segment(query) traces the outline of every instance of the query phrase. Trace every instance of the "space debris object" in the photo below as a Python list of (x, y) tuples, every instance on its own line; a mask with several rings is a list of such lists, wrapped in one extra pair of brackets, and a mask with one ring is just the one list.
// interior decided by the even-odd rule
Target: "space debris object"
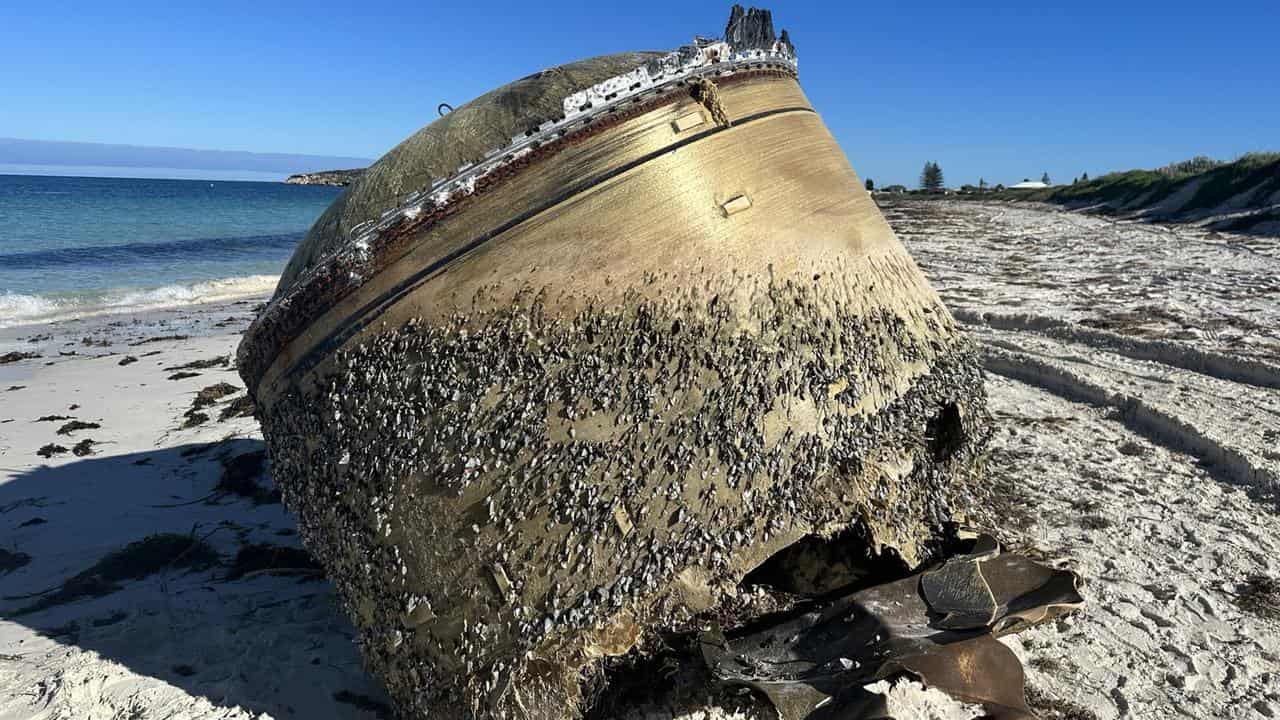
[(699, 39), (674, 51), (602, 56), (538, 72), (449, 111), (387, 153), (337, 199), (310, 230), (239, 349), (238, 366), (257, 403), (274, 475), (308, 547), (324, 565), (357, 629), (366, 663), (383, 679), (400, 712), (409, 717), (573, 717), (584, 707), (582, 683), (603, 660), (638, 651), (656, 631), (692, 627), (707, 617), (746, 622), (751, 611), (735, 601), (742, 577), (797, 541), (857, 531), (870, 554), (894, 553), (912, 567), (935, 556), (941, 535), (982, 492), (976, 477), (988, 424), (979, 366), (972, 347), (888, 225), (798, 82), (798, 58), (787, 32), (776, 35), (768, 12), (735, 8), (723, 39)]

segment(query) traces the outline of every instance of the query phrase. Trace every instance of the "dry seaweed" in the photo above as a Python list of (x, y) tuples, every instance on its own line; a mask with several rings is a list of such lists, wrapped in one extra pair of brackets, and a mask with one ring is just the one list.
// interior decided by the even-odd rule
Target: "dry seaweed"
[(167, 372), (190, 370), (202, 370), (217, 367), (226, 367), (230, 359), (226, 356), (217, 356), (215, 357), (202, 360), (198, 360), (174, 366), (163, 369)]
[(17, 611), (15, 615), (27, 614), (89, 597), (100, 597), (119, 590), (121, 582), (141, 579), (160, 572), (172, 569), (204, 569), (217, 563), (219, 558), (215, 550), (205, 541), (194, 536), (169, 533), (160, 533), (145, 537), (109, 554), (52, 590), (42, 593), (39, 600)]
[(1028, 661), (1028, 665), (1042, 672), (1048, 674), (1060, 671), (1062, 669), (1060, 661), (1052, 657), (1042, 656), (1037, 656)]
[(79, 430), (96, 429), (102, 428), (99, 423), (86, 422), (77, 420), (73, 420), (62, 426), (56, 431), (58, 435), (68, 435)]
[(29, 359), (36, 359), (41, 357), (38, 353), (15, 351), (0, 355), (0, 365), (7, 364)]
[(345, 689), (335, 692), (332, 697), (335, 701), (353, 706), (361, 710), (372, 714), (380, 720), (390, 720), (396, 716), (387, 704), (364, 695), (355, 693)]
[(192, 410), (199, 410), (214, 404), (219, 400), (238, 391), (238, 387), (229, 383), (221, 382), (201, 389), (196, 395), (192, 405)]
[(1243, 610), (1257, 616), (1276, 620), (1280, 620), (1280, 580), (1267, 576), (1255, 575), (1247, 578), (1241, 589), (1236, 595), (1235, 603)]
[(8, 574), (28, 564), (31, 559), (30, 555), (22, 552), (12, 551), (0, 548), (0, 575)]
[(230, 419), (244, 417), (252, 417), (256, 410), (255, 404), (249, 395), (244, 395), (233, 400), (222, 408), (218, 420), (222, 422)]
[(265, 451), (259, 450), (235, 456), (224, 462), (223, 474), (215, 490), (221, 494), (232, 494), (252, 500), (256, 504), (271, 504), (280, 502), (280, 493), (276, 490), (267, 488), (259, 483), (258, 478), (262, 475), (265, 465)]
[(187, 335), (175, 334), (173, 335), (159, 336), (147, 338), (137, 341), (128, 344), (131, 346), (139, 346), (151, 343), (173, 340), (184, 340), (190, 337)]
[(1028, 706), (1037, 713), (1040, 720), (1099, 720), (1097, 715), (1081, 705), (1054, 697), (1034, 686), (1026, 686), (1026, 698)]
[(68, 452), (67, 447), (51, 443), (41, 447), (37, 452), (37, 455), (44, 458), (50, 458), (54, 455)]
[(316, 560), (303, 549), (262, 543), (244, 545), (237, 553), (227, 577), (228, 580), (238, 580), (252, 575), (273, 573), (282, 574), (300, 574), (305, 576), (318, 578), (323, 577), (323, 570)]

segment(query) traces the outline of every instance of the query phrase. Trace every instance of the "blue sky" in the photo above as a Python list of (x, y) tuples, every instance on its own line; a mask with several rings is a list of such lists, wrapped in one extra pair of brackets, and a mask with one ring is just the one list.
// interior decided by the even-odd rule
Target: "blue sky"
[[(696, 34), (719, 35), (731, 4), (726, 2), (404, 2), (154, 2), (53, 2), (0, 4), (0, 137), (64, 140), (269, 152), (376, 157), (432, 118), (439, 101), (457, 105), (493, 87), (548, 66), (610, 51), (672, 48)], [(919, 2), (768, 2), (779, 26), (789, 28), (799, 51), (803, 86), (860, 173), (881, 183), (913, 183), (926, 159), (940, 162), (949, 182), (1012, 182), (1047, 171), (1056, 180), (1119, 169), (1150, 167), (1202, 153), (1227, 159), (1249, 150), (1280, 149), (1280, 58), (1276, 49), (1280, 2), (1190, 3), (1076, 0), (1067, 8), (1043, 2)]]

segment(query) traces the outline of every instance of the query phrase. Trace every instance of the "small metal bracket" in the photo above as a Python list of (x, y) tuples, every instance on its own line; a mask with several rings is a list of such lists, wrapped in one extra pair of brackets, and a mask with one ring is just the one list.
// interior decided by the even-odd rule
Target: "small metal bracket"
[(721, 208), (727, 218), (728, 217), (748, 209), (752, 206), (752, 202), (747, 195), (743, 194), (734, 197), (722, 204)]
[(694, 111), (681, 116), (672, 122), (673, 130), (678, 134), (702, 125), (706, 123), (706, 118), (703, 112), (699, 111)]

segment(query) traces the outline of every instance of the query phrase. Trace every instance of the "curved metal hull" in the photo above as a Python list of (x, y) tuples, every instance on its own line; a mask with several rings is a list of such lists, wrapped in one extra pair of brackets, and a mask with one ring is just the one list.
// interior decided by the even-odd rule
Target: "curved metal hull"
[(326, 566), (362, 634), (364, 653), (405, 713), (436, 717), (503, 715), (554, 717), (573, 715), (582, 670), (600, 657), (628, 652), (652, 626), (675, 627), (709, 611), (745, 619), (735, 586), (750, 569), (803, 536), (864, 526), (877, 546), (892, 547), (910, 562), (921, 560), (969, 493), (986, 426), (980, 372), (954, 322), (886, 223), (793, 77), (759, 72), (717, 84), (732, 125), (718, 125), (706, 106), (683, 94), (614, 116), (497, 181), (446, 214), (397, 227), (354, 282), (332, 267), (333, 281), (291, 298), (280, 319), (254, 328), (242, 349), (242, 369), (256, 393), (278, 483), (310, 547)]

